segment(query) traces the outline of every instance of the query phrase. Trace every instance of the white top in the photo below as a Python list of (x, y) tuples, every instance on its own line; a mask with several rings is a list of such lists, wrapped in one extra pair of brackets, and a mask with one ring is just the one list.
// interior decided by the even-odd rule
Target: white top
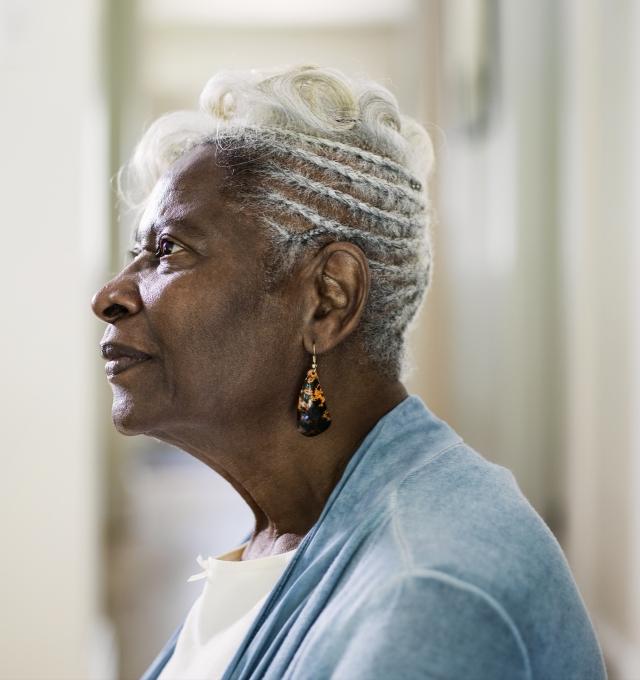
[(204, 571), (187, 579), (190, 580), (206, 579), (203, 591), (190, 610), (180, 632), (174, 652), (157, 680), (211, 680), (221, 677), (276, 582), (295, 553), (296, 549), (281, 554), (243, 561), (239, 559), (246, 544), (216, 558), (210, 557), (205, 560), (200, 556), (196, 559)]

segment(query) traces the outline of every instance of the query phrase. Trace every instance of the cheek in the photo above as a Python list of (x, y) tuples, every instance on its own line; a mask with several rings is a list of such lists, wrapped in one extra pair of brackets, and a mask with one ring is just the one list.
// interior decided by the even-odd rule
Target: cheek
[(175, 399), (192, 401), (203, 398), (204, 391), (212, 389), (212, 384), (228, 393), (231, 386), (238, 389), (247, 389), (260, 375), (260, 367), (271, 362), (274, 350), (284, 349), (281, 337), (288, 329), (283, 326), (282, 319), (274, 318), (275, 309), (261, 292), (246, 285), (228, 285), (224, 287), (210, 280), (199, 280), (184, 275), (165, 284), (148, 307), (149, 320), (161, 350), (166, 380)]

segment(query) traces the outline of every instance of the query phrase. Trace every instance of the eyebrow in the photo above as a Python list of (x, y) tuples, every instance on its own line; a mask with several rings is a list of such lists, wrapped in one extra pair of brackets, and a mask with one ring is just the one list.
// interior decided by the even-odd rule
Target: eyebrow
[[(157, 233), (162, 230), (165, 226), (171, 225), (177, 230), (199, 239), (205, 239), (209, 236), (209, 232), (205, 229), (197, 224), (185, 218), (181, 218), (169, 219), (152, 222), (147, 233)], [(139, 226), (135, 229), (134, 236), (134, 244), (140, 244), (140, 229)]]

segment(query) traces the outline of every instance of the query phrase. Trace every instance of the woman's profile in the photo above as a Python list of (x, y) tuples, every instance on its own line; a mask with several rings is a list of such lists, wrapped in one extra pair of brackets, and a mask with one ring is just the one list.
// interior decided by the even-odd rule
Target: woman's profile
[(510, 470), (487, 461), (402, 384), (408, 368), (406, 336), (424, 299), (432, 274), (428, 181), (434, 154), (426, 130), (400, 112), (393, 94), (372, 80), (351, 78), (333, 68), (303, 67), (218, 73), (205, 85), (198, 110), (168, 113), (148, 128), (120, 177), (123, 196), (140, 210), (129, 263), (92, 298), (93, 311), (107, 324), (101, 346), (113, 395), (112, 418), (116, 429), (126, 435), (145, 434), (177, 446), (212, 468), (234, 487), (256, 515), (252, 536), (226, 553), (201, 560), (204, 590), (145, 678), (383, 678), (587, 680), (605, 678), (601, 652), (587, 612), (559, 544), (521, 492)]

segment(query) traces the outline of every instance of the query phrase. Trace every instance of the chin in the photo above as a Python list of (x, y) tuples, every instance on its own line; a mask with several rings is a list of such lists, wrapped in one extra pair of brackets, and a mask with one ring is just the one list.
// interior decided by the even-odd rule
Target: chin
[(116, 430), (121, 434), (127, 436), (133, 436), (143, 434), (145, 434), (145, 429), (133, 421), (135, 420), (128, 418), (123, 418), (119, 415), (112, 415), (112, 421)]
[(116, 430), (123, 435), (130, 436), (145, 434), (149, 429), (148, 424), (148, 420), (143, 412), (144, 409), (140, 407), (137, 408), (133, 400), (125, 398), (114, 398), (112, 409), (112, 421)]

